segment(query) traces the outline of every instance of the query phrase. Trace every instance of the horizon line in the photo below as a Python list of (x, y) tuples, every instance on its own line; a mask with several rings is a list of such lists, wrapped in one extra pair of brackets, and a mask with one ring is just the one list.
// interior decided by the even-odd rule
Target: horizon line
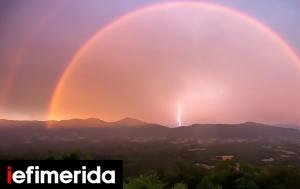
[(273, 123), (264, 122), (256, 121), (250, 121), (230, 122), (203, 122), (201, 123), (197, 122), (189, 124), (183, 124), (180, 126), (177, 125), (176, 123), (172, 124), (164, 124), (153, 122), (149, 122), (145, 121), (135, 118), (130, 117), (126, 117), (112, 121), (107, 121), (102, 119), (98, 117), (89, 117), (85, 118), (78, 118), (58, 119), (48, 119), (50, 120), (44, 119), (14, 119), (0, 118), (0, 120), (11, 121), (15, 121), (34, 122), (58, 122), (74, 120), (88, 120), (92, 119), (100, 121), (107, 123), (113, 123), (121, 121), (128, 119), (147, 124), (154, 124), (164, 126), (168, 126), (182, 127), (194, 125), (200, 124), (198, 125), (211, 125), (216, 124), (235, 125), (249, 123), (253, 123), (266, 125), (277, 126), (286, 126), (290, 125), (299, 126), (300, 128), (300, 124), (298, 123), (289, 122)]

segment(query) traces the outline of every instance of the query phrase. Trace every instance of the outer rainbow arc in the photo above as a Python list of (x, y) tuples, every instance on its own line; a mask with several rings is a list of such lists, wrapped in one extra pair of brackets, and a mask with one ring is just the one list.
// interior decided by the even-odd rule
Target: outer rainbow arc
[(56, 6), (47, 13), (41, 20), (37, 25), (33, 31), (25, 41), (25, 45), (18, 50), (17, 51), (16, 55), (15, 55), (10, 68), (4, 81), (3, 90), (2, 94), (0, 94), (0, 107), (3, 106), (4, 108), (6, 98), (8, 97), (10, 93), (17, 76), (24, 62), (23, 61), (24, 57), (34, 43), (36, 39), (45, 28), (45, 24), (55, 16), (57, 12), (61, 10), (65, 5), (65, 2), (59, 2), (57, 6)]
[(121, 17), (102, 28), (86, 41), (78, 50), (70, 61), (62, 75), (54, 91), (50, 104), (48, 111), (48, 120), (56, 119), (53, 115), (54, 110), (57, 105), (56, 102), (58, 98), (67, 77), (71, 71), (73, 67), (83, 54), (97, 41), (99, 37), (108, 32), (116, 26), (121, 23), (145, 13), (151, 12), (156, 10), (167, 9), (175, 7), (180, 7), (184, 6), (188, 8), (202, 8), (209, 9), (213, 11), (220, 11), (224, 13), (233, 15), (237, 18), (249, 23), (250, 24), (267, 35), (271, 39), (281, 47), (297, 65), (300, 70), (300, 61), (298, 57), (291, 47), (279, 36), (276, 33), (259, 21), (239, 11), (223, 6), (215, 4), (210, 3), (198, 2), (172, 2), (170, 3), (165, 3), (152, 5), (144, 7), (129, 13)]

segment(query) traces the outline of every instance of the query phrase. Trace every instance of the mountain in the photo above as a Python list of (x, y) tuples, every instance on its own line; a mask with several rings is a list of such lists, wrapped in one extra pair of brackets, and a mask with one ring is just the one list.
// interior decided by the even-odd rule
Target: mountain
[(300, 133), (298, 130), (290, 128), (283, 128), (264, 124), (252, 122), (245, 122), (247, 123), (235, 124), (195, 124), (190, 126), (177, 128), (181, 132), (177, 132), (178, 136), (184, 136), (192, 138), (208, 138), (227, 139), (232, 138), (236, 139), (239, 138), (251, 140), (258, 139), (265, 140), (269, 139), (274, 140), (272, 139), (296, 138), (300, 137)]
[(173, 128), (171, 128), (156, 124), (148, 123), (132, 118), (125, 118), (115, 122), (108, 122), (95, 118), (90, 118), (88, 119), (74, 119), (58, 121), (20, 121), (0, 120), (0, 136), (6, 138), (10, 135), (10, 139), (18, 138), (33, 138), (37, 135), (41, 135), (46, 136), (51, 139), (52, 136), (64, 138), (69, 136), (71, 132), (76, 135), (80, 135), (86, 138), (107, 139), (115, 139), (122, 140), (136, 138), (143, 138), (149, 140), (182, 138), (183, 139), (193, 140), (202, 139), (211, 139), (213, 138), (218, 140), (235, 139), (258, 140), (296, 139), (300, 137), (300, 133), (298, 130), (291, 128), (284, 128), (253, 122), (249, 122), (238, 124), (195, 124), (188, 126)]
[[(46, 124), (51, 128), (61, 129), (74, 128), (90, 128), (109, 127), (142, 127), (146, 126), (155, 125), (156, 124), (152, 124), (141, 121), (137, 119), (129, 118), (128, 117), (117, 121), (111, 122), (106, 122), (102, 120), (97, 118), (79, 119), (75, 119), (56, 121), (50, 121), (47, 123), (43, 123)], [(33, 123), (29, 121), (28, 123)], [(16, 122), (11, 122), (14, 123)]]
[(47, 123), (49, 127), (54, 128), (85, 128), (96, 127), (100, 127), (107, 126), (108, 124), (108, 123), (102, 120), (95, 118), (90, 118), (86, 119), (72, 119), (68, 120), (54, 121), (50, 121)]
[(14, 120), (0, 119), (0, 127), (6, 127), (13, 126), (11, 127), (15, 126), (19, 127), (24, 126), (38, 126), (45, 125), (46, 122), (44, 121), (30, 121)]
[(144, 122), (137, 119), (127, 117), (125, 118), (124, 118), (120, 120), (114, 122), (110, 122), (109, 125), (114, 126), (128, 126), (126, 127), (131, 126), (135, 127), (138, 126), (145, 126), (150, 124), (145, 122)]
[[(249, 122), (238, 124), (195, 124), (188, 126), (173, 128), (166, 127), (161, 125), (149, 123), (130, 118), (126, 118), (115, 122), (107, 122), (94, 118), (87, 119), (76, 119), (57, 121), (24, 121), (0, 120), (0, 158), (7, 158), (1, 154), (13, 157), (23, 157), (24, 153), (29, 158), (35, 154), (45, 154), (48, 150), (63, 151), (67, 151), (79, 149), (89, 153), (98, 158), (103, 159), (109, 159), (108, 154), (112, 158), (130, 159), (135, 158), (139, 158), (141, 154), (145, 160), (150, 156), (154, 159), (162, 156), (167, 159), (171, 156), (179, 157), (184, 156), (199, 158), (210, 159), (219, 154), (234, 154), (245, 159), (255, 160), (259, 162), (261, 158), (268, 158), (269, 153), (276, 154), (280, 158), (283, 152), (282, 160), (296, 153), (300, 144), (300, 131), (290, 128), (283, 128), (259, 123)], [(201, 154), (194, 156), (196, 152)]]
[(300, 130), (300, 126), (297, 124), (277, 124), (276, 126), (284, 128), (293, 128), (299, 130)]

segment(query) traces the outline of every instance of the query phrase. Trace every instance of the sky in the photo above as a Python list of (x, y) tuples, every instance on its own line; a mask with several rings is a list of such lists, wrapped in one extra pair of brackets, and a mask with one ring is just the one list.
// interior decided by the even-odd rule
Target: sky
[[(296, 0), (283, 1), (279, 0), (262, 1), (258, 0), (167, 1), (157, 0), (103, 1), (63, 0), (29, 1), (5, 0), (0, 2), (0, 118), (11, 119), (32, 120), (63, 119), (96, 117), (109, 121), (132, 117), (146, 121), (172, 125), (177, 125), (178, 109), (180, 104), (182, 124), (201, 123), (208, 123), (256, 121), (270, 123), (300, 123), (300, 65), (293, 55), (300, 56), (300, 2)], [(288, 46), (288, 50), (268, 33), (256, 25), (256, 21), (281, 39)], [(92, 43), (91, 36), (95, 39)]]

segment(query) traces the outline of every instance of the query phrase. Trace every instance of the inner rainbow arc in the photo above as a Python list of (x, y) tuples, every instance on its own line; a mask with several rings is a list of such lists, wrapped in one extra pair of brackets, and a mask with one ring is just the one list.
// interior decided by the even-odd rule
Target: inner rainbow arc
[(114, 27), (133, 18), (137, 17), (141, 15), (153, 12), (160, 10), (169, 9), (179, 7), (206, 9), (212, 11), (220, 12), (230, 14), (243, 21), (248, 23), (260, 31), (264, 33), (273, 41), (280, 46), (297, 65), (300, 70), (300, 61), (298, 57), (291, 47), (277, 34), (269, 28), (259, 21), (241, 12), (234, 9), (219, 5), (210, 3), (198, 2), (173, 2), (171, 3), (166, 3), (151, 5), (147, 6), (131, 12), (123, 16), (103, 27), (99, 30), (84, 43), (74, 55), (71, 59), (66, 68), (62, 74), (55, 88), (52, 98), (51, 98), (47, 116), (49, 120), (55, 120), (54, 111), (57, 106), (57, 101), (64, 85), (66, 79), (74, 66), (85, 52), (103, 35), (114, 29)]

